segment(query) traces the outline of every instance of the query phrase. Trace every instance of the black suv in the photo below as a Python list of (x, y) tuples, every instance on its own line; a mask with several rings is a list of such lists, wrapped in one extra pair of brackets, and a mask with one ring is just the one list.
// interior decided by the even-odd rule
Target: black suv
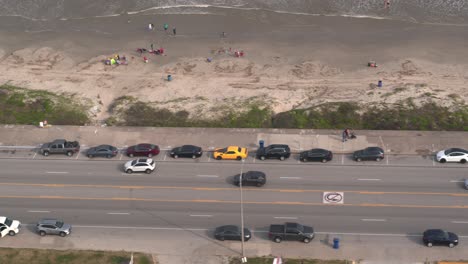
[(458, 245), (458, 237), (456, 234), (439, 229), (428, 229), (430, 230), (426, 230), (423, 234), (423, 243), (429, 247), (431, 247), (434, 245), (441, 245), (448, 246), (452, 248), (457, 245)]
[(290, 149), (288, 145), (282, 144), (273, 144), (266, 147), (260, 148), (258, 149), (256, 154), (257, 158), (261, 159), (262, 160), (269, 159), (273, 158), (283, 160), (290, 157)]
[[(266, 182), (266, 177), (265, 173), (258, 171), (249, 171), (242, 174), (242, 185), (250, 185), (259, 187), (263, 186)], [(234, 184), (239, 186), (240, 184), (240, 175), (235, 175), (233, 180)]]
[(382, 148), (378, 147), (368, 147), (368, 148), (361, 150), (355, 151), (353, 154), (353, 159), (356, 161), (371, 160), (380, 161), (384, 159), (384, 151)]

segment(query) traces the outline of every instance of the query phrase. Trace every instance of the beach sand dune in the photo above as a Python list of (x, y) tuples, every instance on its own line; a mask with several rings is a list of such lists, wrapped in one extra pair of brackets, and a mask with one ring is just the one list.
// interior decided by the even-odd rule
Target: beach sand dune
[[(43, 89), (58, 93), (76, 94), (95, 103), (94, 120), (100, 121), (110, 116), (109, 107), (116, 98), (129, 95), (159, 108), (167, 108), (175, 111), (186, 110), (194, 117), (212, 117), (222, 113), (223, 109), (247, 109), (250, 104), (267, 105), (277, 112), (320, 105), (329, 102), (356, 102), (366, 106), (398, 103), (410, 99), (416, 104), (431, 101), (447, 106), (462, 104), (468, 100), (468, 70), (466, 42), (468, 31), (464, 26), (429, 26), (406, 22), (363, 19), (283, 15), (262, 13), (262, 23), (252, 16), (238, 24), (238, 14), (222, 16), (165, 16), (165, 20), (181, 23), (180, 35), (174, 37), (159, 30), (153, 33), (135, 30), (135, 24), (145, 25), (148, 17), (137, 17), (131, 23), (121, 17), (101, 21), (113, 26), (99, 30), (111, 33), (105, 34), (84, 32), (84, 29), (99, 25), (92, 21), (79, 20), (54, 33), (0, 32), (0, 36), (11, 36), (0, 40), (0, 84), (6, 83), (32, 89)], [(165, 56), (142, 54), (150, 59), (147, 64), (136, 51), (136, 47), (148, 47), (150, 42), (165, 48)], [(125, 55), (129, 65), (107, 66), (103, 61), (116, 54)], [(221, 32), (224, 27), (215, 27), (223, 23), (230, 29), (228, 38), (220, 38), (216, 32)], [(244, 50), (245, 56), (239, 58), (232, 55), (234, 50)], [(378, 68), (367, 67), (367, 61), (377, 59)], [(383, 88), (376, 87), (379, 80), (383, 82)], [(172, 75), (173, 81), (167, 81), (167, 75)]]

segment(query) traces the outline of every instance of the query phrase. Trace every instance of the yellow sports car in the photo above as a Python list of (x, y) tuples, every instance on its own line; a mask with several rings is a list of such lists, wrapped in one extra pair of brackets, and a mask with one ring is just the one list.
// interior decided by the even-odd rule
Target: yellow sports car
[(235, 159), (239, 160), (247, 158), (248, 154), (248, 152), (246, 148), (242, 148), (238, 146), (228, 146), (230, 147), (215, 149), (215, 150), (213, 154), (213, 157), (218, 160), (225, 159)]

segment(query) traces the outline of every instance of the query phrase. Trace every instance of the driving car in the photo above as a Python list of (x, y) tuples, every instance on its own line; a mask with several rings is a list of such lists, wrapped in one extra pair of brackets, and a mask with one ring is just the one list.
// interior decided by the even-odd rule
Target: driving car
[(313, 149), (301, 152), (300, 155), (299, 160), (303, 162), (313, 161), (317, 161), (325, 163), (332, 160), (333, 156), (332, 152), (328, 150), (319, 148), (314, 148), (316, 149)]
[(247, 158), (248, 154), (248, 152), (246, 148), (242, 148), (238, 146), (227, 146), (229, 147), (215, 149), (214, 154), (213, 152), (213, 157), (218, 160), (225, 159), (234, 159), (239, 160)]
[(452, 248), (457, 245), (458, 245), (458, 239), (459, 239), (457, 235), (451, 232), (448, 232), (444, 230), (440, 229), (427, 229), (423, 234), (423, 242), (426, 246), (431, 247), (435, 245), (443, 245)]
[(266, 147), (261, 147), (257, 150), (256, 155), (260, 160), (270, 159), (274, 158), (275, 159), (279, 159), (282, 161), (290, 157), (291, 152), (289, 146), (285, 144), (273, 144)]
[(62, 220), (54, 219), (42, 219), (37, 223), (36, 228), (36, 230), (41, 236), (50, 235), (50, 234), (55, 235), (59, 235), (62, 237), (64, 237), (70, 234), (72, 228), (70, 224), (65, 224)]
[(21, 223), (17, 220), (14, 220), (4, 216), (0, 216), (0, 231), (1, 235), (0, 236), (3, 237), (7, 235), (13, 236), (19, 233), (21, 227)]
[[(224, 225), (226, 226), (221, 226), (216, 228), (214, 232), (214, 237), (217, 239), (222, 241), (227, 240), (236, 240), (240, 241), (242, 236), (241, 232), (241, 228), (239, 226), (231, 225)], [(249, 229), (248, 228), (244, 228), (244, 241), (248, 241), (251, 237), (251, 233)]]
[(127, 156), (131, 157), (140, 156), (145, 156), (150, 158), (159, 154), (160, 150), (159, 146), (152, 144), (147, 143), (144, 143), (140, 144), (128, 147), (126, 151)]
[(98, 157), (103, 157), (110, 158), (114, 157), (118, 154), (118, 150), (116, 147), (109, 145), (98, 145), (100, 146), (93, 147), (88, 150), (86, 154), (89, 158)]
[(133, 173), (134, 172), (144, 172), (148, 174), (154, 171), (156, 164), (155, 166), (155, 161), (152, 159), (135, 159), (137, 160), (132, 160), (125, 163), (124, 167), (124, 171), (129, 174)]
[(467, 189), (468, 191), (468, 179), (465, 179), (464, 182), (465, 189)]
[(458, 148), (450, 148), (448, 149), (439, 151), (436, 155), (436, 158), (438, 162), (442, 163), (449, 162), (453, 162), (466, 163), (468, 160), (468, 151), (464, 149)]
[(202, 154), (202, 148), (197, 146), (191, 145), (184, 145), (180, 147), (173, 148), (170, 153), (170, 156), (177, 159), (177, 158), (181, 157), (190, 158), (194, 159), (200, 157)]
[(384, 159), (384, 152), (382, 148), (378, 147), (368, 147), (364, 149), (356, 151), (353, 154), (353, 158), (354, 160), (360, 162), (358, 161), (371, 160), (380, 161)]
[[(264, 185), (266, 182), (266, 174), (260, 171), (247, 171), (249, 172), (242, 173), (242, 185), (248, 185), (260, 187)], [(240, 178), (241, 178), (240, 174), (236, 175), (235, 175), (233, 179), (233, 183), (238, 186), (240, 185)]]

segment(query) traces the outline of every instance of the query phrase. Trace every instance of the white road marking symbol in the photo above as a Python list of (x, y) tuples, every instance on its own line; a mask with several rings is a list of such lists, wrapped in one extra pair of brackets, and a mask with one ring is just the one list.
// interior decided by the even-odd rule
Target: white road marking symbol
[(344, 193), (342, 192), (324, 192), (323, 197), (323, 203), (330, 204), (343, 204), (344, 200)]

